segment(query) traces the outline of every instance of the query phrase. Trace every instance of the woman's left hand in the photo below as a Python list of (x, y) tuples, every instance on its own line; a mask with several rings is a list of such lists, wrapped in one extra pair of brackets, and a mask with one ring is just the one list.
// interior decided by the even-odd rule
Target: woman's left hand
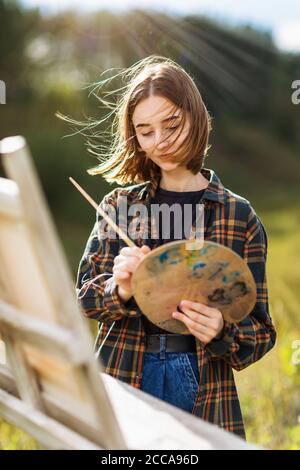
[(182, 300), (179, 305), (180, 308), (184, 313), (177, 311), (172, 313), (172, 317), (183, 322), (192, 334), (198, 339), (205, 344), (209, 343), (214, 338), (220, 335), (224, 326), (223, 314), (218, 309), (210, 307), (204, 304), (194, 302), (186, 300)]

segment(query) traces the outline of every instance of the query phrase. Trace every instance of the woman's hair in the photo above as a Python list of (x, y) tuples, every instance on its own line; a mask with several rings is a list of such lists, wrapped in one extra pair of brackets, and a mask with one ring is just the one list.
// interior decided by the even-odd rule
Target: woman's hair
[[(59, 113), (55, 115), (73, 125), (79, 126), (80, 130), (75, 130), (86, 136), (88, 151), (97, 156), (101, 163), (87, 171), (90, 175), (102, 174), (108, 182), (121, 184), (145, 182), (160, 174), (160, 168), (140, 149), (132, 120), (133, 113), (137, 105), (143, 100), (151, 96), (158, 96), (166, 98), (174, 105), (174, 109), (178, 108), (182, 109), (180, 124), (183, 129), (188, 111), (190, 122), (190, 131), (176, 152), (175, 160), (185, 165), (194, 174), (198, 173), (204, 165), (204, 160), (209, 148), (208, 141), (211, 125), (211, 119), (199, 91), (190, 75), (179, 65), (171, 59), (156, 55), (151, 55), (124, 69), (112, 77), (92, 84), (92, 92), (105, 107), (113, 110), (100, 120), (90, 119), (86, 122), (76, 121)], [(115, 90), (102, 93), (106, 95), (114, 95), (118, 97), (115, 103), (108, 102), (95, 92), (102, 89), (104, 85), (109, 83), (115, 78), (120, 79), (126, 85)], [(111, 118), (114, 115), (110, 131), (94, 131), (99, 125)], [(108, 145), (103, 145), (102, 142), (107, 134), (110, 141)]]

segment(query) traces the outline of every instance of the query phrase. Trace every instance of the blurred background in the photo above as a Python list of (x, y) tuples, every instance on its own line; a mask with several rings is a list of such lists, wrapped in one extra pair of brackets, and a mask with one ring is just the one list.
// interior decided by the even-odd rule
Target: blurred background
[[(38, 0), (0, 1), (0, 78), (6, 85), (6, 104), (0, 104), (0, 139), (11, 135), (22, 134), (27, 140), (75, 280), (78, 265), (95, 219), (94, 211), (69, 182), (68, 176), (73, 176), (97, 202), (115, 186), (107, 184), (103, 177), (87, 175), (87, 169), (96, 165), (97, 159), (87, 152), (85, 138), (79, 134), (67, 137), (72, 131), (68, 125), (54, 116), (57, 111), (79, 120), (91, 117), (99, 119), (108, 113), (86, 86), (99, 80), (102, 72), (110, 68), (126, 67), (151, 54), (160, 54), (171, 58), (184, 67), (193, 77), (213, 118), (213, 129), (210, 140), (211, 146), (205, 166), (215, 170), (225, 186), (249, 200), (266, 227), (269, 239), (267, 272), (268, 276), (270, 311), (278, 332), (277, 346), (260, 361), (243, 371), (235, 374), (249, 441), (270, 449), (300, 449), (300, 365), (293, 361), (293, 342), (300, 339), (300, 236), (300, 180), (299, 129), (300, 105), (292, 104), (293, 82), (300, 79), (300, 4), (295, 0), (275, 1), (247, 0), (236, 2), (232, 0), (141, 1), (104, 1)], [(27, 435), (0, 418), (0, 449), (35, 449), (39, 446)], [(92, 320), (91, 329), (94, 335), (98, 324)]]

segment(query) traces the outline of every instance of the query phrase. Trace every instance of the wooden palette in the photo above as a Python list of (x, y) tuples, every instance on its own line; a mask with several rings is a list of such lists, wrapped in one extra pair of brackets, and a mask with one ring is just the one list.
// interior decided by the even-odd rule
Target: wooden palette
[(222, 312), (224, 319), (231, 323), (239, 322), (253, 310), (256, 300), (256, 285), (252, 274), (246, 262), (239, 255), (229, 248), (212, 241), (178, 240), (154, 249), (143, 258), (132, 277), (132, 284), (133, 294), (139, 308), (150, 321), (159, 327), (173, 333), (191, 334), (183, 322), (172, 318), (172, 313), (183, 299), (199, 302), (218, 309)]

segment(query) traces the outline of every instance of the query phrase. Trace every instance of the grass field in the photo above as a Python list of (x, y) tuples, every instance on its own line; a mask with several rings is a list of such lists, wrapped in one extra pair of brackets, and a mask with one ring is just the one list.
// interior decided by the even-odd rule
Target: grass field
[(267, 265), (270, 309), (278, 334), (276, 346), (259, 362), (244, 370), (235, 374), (237, 382), (244, 417), (246, 425), (247, 439), (252, 442), (269, 449), (300, 449), (300, 365), (292, 364), (293, 348), (293, 341), (300, 340), (300, 320), (299, 316), (300, 294), (300, 206), (281, 212), (260, 214), (268, 232), (269, 238), (268, 263)]
[[(290, 209), (264, 213), (258, 212), (267, 230), (269, 239), (268, 260), (267, 268), (269, 292), (270, 311), (278, 333), (277, 344), (261, 361), (242, 371), (235, 373), (241, 404), (245, 422), (248, 441), (269, 449), (300, 449), (300, 365), (293, 365), (292, 358), (294, 351), (292, 345), (294, 340), (300, 340), (300, 321), (299, 316), (300, 294), (300, 206), (295, 206)], [(34, 449), (38, 448), (34, 440), (21, 431), (0, 419), (0, 449)], [(67, 246), (71, 246), (65, 241), (76, 238), (71, 235), (76, 233), (76, 227), (65, 226), (59, 225), (59, 231)]]

